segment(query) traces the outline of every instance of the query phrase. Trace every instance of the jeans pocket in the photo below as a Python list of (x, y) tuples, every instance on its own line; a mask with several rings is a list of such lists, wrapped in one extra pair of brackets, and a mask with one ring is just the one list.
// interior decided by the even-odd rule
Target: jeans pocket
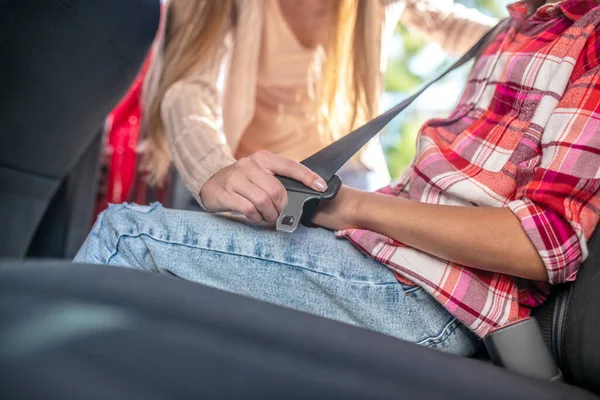
[(411, 284), (402, 282), (403, 281), (399, 281), (400, 285), (402, 288), (402, 289), (406, 291), (409, 290), (420, 287), (419, 285), (412, 283)]
[(416, 284), (410, 284), (400, 283), (403, 290), (405, 296), (409, 297), (414, 300), (415, 300), (419, 303), (427, 302), (431, 301), (437, 303), (434, 297), (422, 287)]

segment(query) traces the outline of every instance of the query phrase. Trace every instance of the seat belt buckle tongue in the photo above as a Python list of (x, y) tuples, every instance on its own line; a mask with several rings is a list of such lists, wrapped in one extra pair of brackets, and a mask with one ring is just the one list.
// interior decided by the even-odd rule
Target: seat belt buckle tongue
[(295, 231), (299, 223), (309, 226), (321, 200), (331, 200), (337, 195), (342, 185), (341, 179), (336, 174), (328, 183), (328, 189), (324, 192), (318, 192), (311, 189), (299, 182), (289, 178), (281, 177), (277, 176), (287, 190), (288, 200), (277, 221), (276, 226), (277, 230), (291, 233)]

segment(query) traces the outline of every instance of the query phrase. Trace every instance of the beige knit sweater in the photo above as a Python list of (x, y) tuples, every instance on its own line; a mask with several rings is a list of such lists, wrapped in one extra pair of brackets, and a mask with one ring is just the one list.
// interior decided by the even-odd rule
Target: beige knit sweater
[[(168, 90), (162, 103), (161, 110), (170, 151), (175, 166), (183, 178), (186, 185), (202, 206), (199, 194), (202, 186), (214, 173), (235, 161), (233, 154), (245, 129), (253, 118), (265, 0), (236, 0), (238, 17), (235, 29), (227, 28), (228, 33), (214, 48), (212, 54), (200, 63), (192, 75), (175, 84)], [(383, 26), (371, 26), (366, 29), (381, 29), (382, 44), (371, 46), (371, 53), (367, 56), (381, 59), (382, 73), (385, 67), (387, 58), (385, 53), (398, 21), (412, 30), (425, 34), (430, 40), (439, 43), (447, 52), (462, 53), (476, 42), (497, 21), (474, 10), (442, 0), (381, 0), (386, 11)], [(148, 80), (155, 79), (161, 68), (161, 55), (159, 50), (152, 65)], [(224, 86), (217, 82), (224, 67)], [(147, 83), (149, 97), (152, 92), (152, 82)]]

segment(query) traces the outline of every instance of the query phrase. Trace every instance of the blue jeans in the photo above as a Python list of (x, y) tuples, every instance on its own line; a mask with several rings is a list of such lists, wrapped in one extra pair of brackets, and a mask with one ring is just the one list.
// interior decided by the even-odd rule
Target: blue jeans
[(100, 216), (89, 236), (75, 258), (75, 262), (116, 265), (171, 275), (217, 288), (388, 334), (404, 340), (456, 354), (471, 355), (478, 346), (479, 339), (420, 287), (401, 284), (387, 267), (362, 253), (347, 241), (336, 239), (331, 231), (301, 227), (293, 234), (277, 233), (272, 226), (253, 226), (236, 217), (167, 209), (157, 204), (145, 206), (123, 204), (112, 206)]

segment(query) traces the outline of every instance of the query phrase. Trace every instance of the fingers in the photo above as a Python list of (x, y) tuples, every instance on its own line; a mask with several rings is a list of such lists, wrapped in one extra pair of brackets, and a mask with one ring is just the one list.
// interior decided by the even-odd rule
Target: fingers
[[(260, 187), (249, 181), (247, 181), (242, 185), (236, 185), (235, 193), (251, 203), (254, 209), (249, 210), (252, 215), (255, 208), (260, 214), (261, 220), (270, 223), (275, 222), (279, 216), (279, 212), (267, 192)], [(250, 215), (243, 214), (245, 215), (250, 218)]]
[(301, 182), (308, 187), (310, 187), (317, 191), (322, 192), (327, 191), (327, 183), (317, 174), (305, 166), (293, 160), (264, 151), (259, 151), (250, 156), (251, 159), (262, 167), (270, 171), (274, 174), (291, 178)]
[(247, 173), (247, 179), (255, 185), (263, 190), (267, 194), (276, 210), (277, 214), (281, 213), (287, 202), (287, 193), (282, 183), (271, 174), (260, 169), (256, 168), (257, 169), (250, 169)]
[(287, 200), (287, 194), (282, 184), (275, 177), (252, 161), (245, 158), (228, 168), (226, 172), (217, 174), (222, 176), (214, 186), (209, 180), (207, 191), (211, 191), (216, 204), (211, 210), (226, 211), (238, 211), (254, 222), (266, 222), (271, 223), (276, 221)]
[(229, 193), (225, 201), (228, 205), (228, 209), (238, 212), (243, 215), (247, 218), (252, 222), (258, 224), (264, 221), (262, 214), (258, 211), (254, 204), (241, 195), (234, 193)]

